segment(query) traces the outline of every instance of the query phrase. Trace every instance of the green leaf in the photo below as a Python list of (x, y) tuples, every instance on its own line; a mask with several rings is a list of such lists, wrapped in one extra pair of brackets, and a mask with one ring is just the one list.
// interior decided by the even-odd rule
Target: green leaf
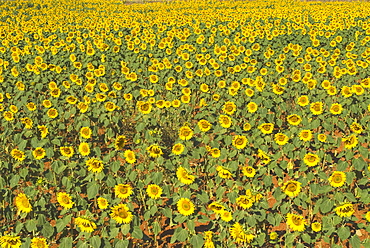
[(90, 238), (90, 243), (92, 247), (96, 248), (100, 248), (101, 246), (101, 238), (97, 236), (94, 236)]
[(44, 237), (49, 238), (54, 234), (54, 227), (52, 227), (48, 221), (46, 221), (43, 226), (43, 228), (41, 232), (42, 233)]
[(153, 231), (156, 236), (158, 235), (161, 230), (161, 227), (158, 222), (154, 222), (153, 225)]
[(191, 244), (193, 248), (201, 248), (203, 246), (204, 242), (204, 240), (201, 234), (196, 235), (192, 236), (190, 240), (190, 244)]
[(18, 183), (20, 179), (20, 176), (16, 174), (15, 175), (14, 174), (10, 180), (10, 188), (11, 188), (15, 187)]
[(182, 227), (177, 236), (177, 240), (181, 242), (183, 242), (188, 238), (189, 234), (187, 230), (186, 229), (182, 229)]
[(328, 199), (328, 200), (322, 202), (320, 206), (321, 212), (323, 213), (327, 213), (331, 211), (334, 205), (334, 202)]
[(338, 228), (337, 233), (339, 237), (342, 241), (347, 239), (350, 235), (350, 231), (349, 227), (345, 226), (341, 226), (343, 227)]
[(59, 248), (69, 248), (73, 246), (72, 243), (72, 237), (66, 237), (62, 238), (60, 243)]
[(36, 220), (32, 219), (28, 220), (27, 219), (26, 225), (25, 225), (28, 232), (31, 232), (36, 230), (37, 229), (36, 224), (37, 224)]
[(138, 239), (142, 239), (143, 237), (143, 233), (141, 229), (139, 228), (141, 227), (135, 226), (132, 233), (132, 237)]
[(87, 188), (87, 193), (88, 199), (90, 199), (96, 197), (99, 191), (99, 183), (98, 185), (95, 181), (91, 181), (93, 182), (88, 183)]

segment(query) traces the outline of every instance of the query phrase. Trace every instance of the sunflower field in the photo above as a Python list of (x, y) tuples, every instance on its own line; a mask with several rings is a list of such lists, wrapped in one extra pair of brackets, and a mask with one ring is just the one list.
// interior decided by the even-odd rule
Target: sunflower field
[(19, 0), (0, 1), (0, 247), (62, 248), (115, 247), (334, 247), (370, 247), (370, 160), (369, 156), (370, 128), (370, 2), (310, 2), (290, 0), (262, 1), (226, 1), (216, 0), (168, 1), (140, 4), (130, 4), (115, 0)]

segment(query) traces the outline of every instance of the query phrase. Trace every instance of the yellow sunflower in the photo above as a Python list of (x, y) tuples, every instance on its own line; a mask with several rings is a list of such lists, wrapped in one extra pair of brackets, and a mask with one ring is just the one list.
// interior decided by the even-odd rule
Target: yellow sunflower
[(338, 216), (343, 217), (349, 217), (353, 215), (355, 211), (354, 208), (353, 204), (349, 203), (345, 203), (335, 208), (335, 211)]
[(21, 151), (17, 149), (13, 149), (11, 152), (11, 156), (15, 159), (19, 161), (23, 161), (26, 157), (23, 151)]
[(258, 107), (258, 105), (254, 102), (249, 102), (247, 105), (247, 109), (249, 113), (253, 113), (257, 111)]
[(183, 153), (184, 149), (185, 148), (183, 144), (179, 143), (175, 144), (172, 148), (172, 153), (176, 155), (179, 155)]
[(90, 233), (94, 231), (97, 227), (95, 223), (89, 219), (85, 217), (79, 217), (75, 218), (75, 224), (80, 228), (82, 232), (85, 232)]
[(310, 141), (312, 138), (313, 137), (312, 132), (311, 130), (302, 130), (299, 134), (300, 140), (306, 141)]
[(60, 205), (65, 209), (69, 209), (72, 208), (72, 207), (74, 203), (72, 200), (72, 197), (68, 194), (64, 192), (58, 192), (57, 195), (57, 200)]
[(2, 248), (19, 248), (22, 244), (22, 243), (19, 236), (13, 236), (8, 235), (4, 236), (1, 236), (0, 239), (0, 244)]
[(198, 126), (200, 130), (200, 131), (205, 132), (209, 131), (211, 129), (212, 125), (211, 123), (210, 123), (206, 120), (203, 119), (198, 122)]
[(139, 110), (142, 114), (149, 114), (151, 112), (152, 108), (152, 104), (150, 102), (146, 102), (138, 101), (137, 105)]
[(346, 181), (346, 174), (344, 172), (340, 171), (334, 171), (330, 177), (328, 179), (330, 183), (331, 186), (335, 187), (339, 187), (343, 186)]
[(208, 205), (208, 208), (212, 210), (214, 212), (218, 214), (222, 213), (225, 209), (226, 208), (222, 205), (216, 202), (212, 202), (212, 203)]
[(179, 129), (179, 138), (182, 140), (190, 140), (192, 138), (193, 134), (193, 132), (191, 128), (187, 126), (184, 126)]
[(19, 193), (15, 198), (15, 204), (19, 212), (21, 212), (28, 213), (32, 211), (32, 207), (27, 196), (23, 193)]
[(14, 120), (14, 114), (13, 113), (9, 111), (5, 111), (3, 114), (3, 116), (6, 121), (10, 121)]
[(297, 181), (291, 180), (286, 182), (285, 182), (283, 186), (282, 187), (282, 191), (284, 191), (284, 193), (291, 197), (295, 197), (296, 196), (300, 193), (301, 189), (301, 183)]
[(222, 110), (223, 110), (224, 113), (231, 115), (235, 112), (237, 108), (234, 102), (225, 102)]
[(268, 134), (272, 133), (274, 128), (274, 124), (270, 123), (264, 123), (262, 124), (258, 127), (262, 133), (267, 134)]
[(305, 227), (306, 221), (303, 216), (292, 214), (288, 213), (287, 216), (287, 224), (293, 231), (297, 231), (301, 232), (305, 230)]
[(358, 142), (357, 136), (353, 135), (348, 136), (350, 137), (342, 138), (342, 142), (343, 142), (346, 149), (351, 149), (357, 146)]
[(217, 158), (221, 156), (221, 152), (220, 149), (216, 148), (213, 148), (209, 151), (210, 153), (213, 158)]
[(309, 104), (309, 100), (307, 95), (302, 95), (304, 96), (300, 96), (297, 101), (298, 105), (302, 106), (302, 107), (307, 105)]
[(312, 230), (315, 232), (320, 232), (322, 227), (321, 223), (317, 222), (313, 222), (311, 225)]
[(242, 172), (244, 176), (251, 178), (255, 176), (256, 172), (256, 171), (253, 167), (249, 166), (245, 166), (242, 168)]
[(320, 159), (318, 155), (310, 153), (309, 153), (304, 156), (304, 163), (310, 167), (317, 165), (320, 161)]
[(311, 103), (310, 107), (310, 111), (315, 115), (319, 115), (323, 113), (323, 103), (321, 102), (313, 102), (315, 103)]
[(194, 205), (191, 201), (190, 199), (186, 198), (181, 198), (177, 203), (177, 208), (180, 214), (187, 216), (193, 214), (195, 209)]
[(299, 125), (301, 123), (302, 119), (299, 115), (295, 114), (291, 114), (293, 115), (289, 115), (287, 118), (288, 123), (295, 126)]
[(367, 211), (366, 215), (365, 213), (365, 219), (368, 221), (366, 222), (370, 222), (370, 211)]
[(233, 146), (237, 148), (237, 149), (241, 149), (245, 148), (248, 143), (248, 139), (244, 136), (240, 135), (235, 135), (232, 140), (232, 142)]
[(97, 200), (97, 202), (99, 209), (103, 210), (108, 208), (109, 202), (108, 204), (108, 200), (102, 197), (99, 197)]
[(151, 184), (150, 186), (149, 184), (146, 190), (147, 193), (149, 197), (153, 199), (157, 199), (160, 198), (161, 195), (163, 191), (161, 187), (155, 184)]
[(231, 212), (224, 210), (220, 213), (220, 215), (221, 219), (226, 222), (229, 222), (233, 219), (232, 214)]
[(324, 143), (325, 142), (327, 141), (327, 136), (324, 134), (318, 134), (318, 139), (319, 141)]
[(274, 138), (275, 142), (279, 145), (286, 145), (284, 144), (288, 143), (289, 139), (287, 135), (280, 133), (276, 133), (278, 134), (275, 134)]
[(218, 176), (224, 179), (231, 179), (233, 176), (231, 172), (227, 169), (226, 169), (221, 166), (217, 166), (216, 170), (218, 171)]
[(125, 199), (129, 197), (133, 192), (132, 187), (130, 185), (126, 184), (119, 184), (114, 187), (115, 192), (115, 195), (120, 198), (123, 199)]
[(116, 138), (115, 143), (115, 148), (118, 150), (123, 149), (125, 147), (127, 140), (126, 141), (126, 136), (122, 135), (120, 135)]
[(58, 116), (58, 112), (55, 108), (51, 108), (47, 111), (47, 115), (51, 118), (56, 118)]
[(333, 103), (335, 104), (332, 104), (330, 108), (330, 112), (334, 115), (338, 115), (342, 113), (343, 109), (342, 105), (338, 103)]
[(150, 156), (154, 158), (161, 157), (159, 156), (163, 155), (163, 153), (160, 147), (156, 145), (149, 145), (151, 146), (147, 147), (147, 151), (148, 151)]
[(46, 156), (46, 152), (45, 149), (42, 148), (42, 147), (38, 147), (32, 152), (35, 159), (39, 160), (45, 157)]
[(99, 160), (94, 158), (91, 158), (86, 161), (86, 166), (87, 166), (89, 171), (91, 171), (95, 173), (99, 173), (103, 170), (104, 166), (103, 162)]
[(131, 164), (135, 163), (136, 161), (136, 156), (134, 152), (130, 150), (126, 150), (124, 153), (124, 156), (127, 162)]
[(111, 212), (110, 216), (118, 223), (120, 224), (124, 223), (127, 224), (131, 222), (133, 217), (132, 213), (129, 210), (128, 206), (125, 204), (119, 204), (111, 208)]
[(180, 166), (177, 170), (176, 174), (178, 179), (181, 183), (186, 184), (188, 185), (193, 183), (195, 179), (195, 176), (191, 175), (186, 169)]
[(69, 158), (73, 156), (74, 152), (74, 151), (73, 147), (60, 147), (60, 151), (63, 157), (64, 156)]
[(38, 128), (41, 134), (41, 138), (45, 138), (46, 137), (48, 133), (48, 129), (45, 125), (41, 125), (41, 127), (39, 124)]
[(241, 207), (244, 209), (248, 209), (252, 207), (253, 205), (253, 200), (252, 198), (247, 196), (248, 195), (241, 195), (236, 199), (236, 203)]
[(47, 243), (46, 239), (45, 238), (41, 238), (36, 237), (32, 238), (31, 243), (31, 248), (47, 248), (50, 246)]
[(350, 126), (350, 130), (355, 133), (359, 134), (363, 132), (363, 127), (358, 123), (357, 122), (353, 122)]
[(255, 236), (253, 234), (249, 234), (247, 233), (239, 222), (237, 222), (231, 227), (230, 228), (230, 233), (231, 237), (235, 240), (235, 242), (239, 244), (242, 243), (251, 243)]
[(92, 134), (92, 129), (91, 131), (90, 127), (83, 127), (80, 129), (80, 133), (81, 137), (86, 138), (84, 139), (88, 139), (90, 138)]
[(228, 116), (224, 115), (220, 115), (219, 117), (219, 121), (220, 125), (224, 128), (229, 128), (231, 126), (232, 122), (231, 118)]
[(88, 143), (84, 142), (82, 142), (81, 144), (80, 142), (79, 149), (79, 153), (83, 156), (88, 156), (90, 153), (90, 148)]

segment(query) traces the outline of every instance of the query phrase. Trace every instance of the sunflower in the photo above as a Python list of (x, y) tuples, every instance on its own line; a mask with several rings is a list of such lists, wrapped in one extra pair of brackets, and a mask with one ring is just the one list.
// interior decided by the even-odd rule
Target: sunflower
[(33, 125), (33, 121), (29, 118), (27, 117), (25, 118), (21, 118), (21, 121), (24, 125), (25, 123), (25, 128), (28, 129), (32, 129)]
[(84, 139), (88, 139), (90, 138), (92, 134), (92, 129), (91, 131), (90, 127), (83, 127), (80, 129), (80, 133), (81, 137), (86, 138)]
[(106, 102), (105, 105), (104, 104), (106, 110), (111, 112), (115, 110), (115, 109), (119, 107), (115, 105), (115, 103), (108, 101), (110, 102)]
[(21, 212), (28, 213), (32, 211), (32, 207), (27, 196), (23, 193), (19, 193), (15, 198), (15, 204), (19, 212)]
[(184, 149), (185, 148), (183, 144), (179, 143), (175, 144), (172, 148), (172, 153), (176, 155), (179, 155), (183, 153)]
[(60, 151), (63, 157), (64, 156), (69, 158), (73, 156), (74, 152), (74, 151), (73, 147), (60, 147)]
[(274, 124), (270, 123), (265, 123), (261, 124), (258, 128), (262, 131), (261, 132), (265, 134), (269, 134), (273, 132), (274, 126)]
[(160, 147), (156, 145), (149, 145), (151, 146), (147, 147), (147, 151), (148, 151), (150, 156), (154, 158), (161, 157), (159, 156), (163, 155), (163, 153)]
[(242, 168), (242, 172), (244, 176), (251, 178), (255, 176), (256, 172), (256, 171), (253, 167), (249, 166), (245, 166)]
[(261, 158), (262, 163), (267, 164), (271, 162), (271, 158), (263, 151), (264, 150), (258, 149), (258, 153), (257, 155), (260, 160)]
[(249, 123), (245, 123), (243, 126), (243, 130), (246, 131), (252, 130), (251, 129), (251, 124)]
[(338, 115), (342, 113), (343, 109), (342, 105), (338, 103), (333, 103), (335, 104), (332, 104), (330, 108), (330, 112), (334, 115)]
[(299, 134), (300, 140), (306, 141), (310, 141), (312, 138), (313, 137), (312, 132), (311, 130), (302, 130)]
[(275, 232), (271, 232), (269, 235), (270, 240), (276, 240), (278, 238), (278, 234)]
[(10, 121), (14, 120), (14, 114), (13, 113), (9, 111), (5, 111), (3, 114), (3, 116), (6, 121)]
[(90, 153), (90, 148), (88, 143), (84, 142), (82, 142), (81, 144), (80, 142), (79, 149), (79, 153), (83, 156), (88, 156)]
[(226, 222), (229, 222), (233, 219), (232, 214), (231, 212), (225, 210), (221, 212), (220, 215), (221, 219)]
[(321, 223), (317, 222), (313, 222), (311, 225), (311, 227), (314, 232), (318, 232), (321, 231), (322, 226)]
[(109, 203), (108, 203), (107, 199), (103, 198), (104, 197), (99, 197), (97, 200), (97, 202), (99, 209), (103, 210), (108, 208)]
[(72, 200), (71, 196), (68, 194), (64, 192), (58, 192), (57, 195), (57, 200), (60, 205), (65, 209), (69, 209), (72, 208), (72, 207), (74, 203)]
[(124, 156), (127, 162), (131, 164), (135, 163), (136, 161), (136, 156), (134, 152), (130, 150), (126, 150), (124, 153)]
[(58, 116), (58, 112), (55, 108), (51, 108), (47, 111), (47, 115), (51, 118), (56, 118)]
[(245, 136), (239, 135), (235, 135), (232, 140), (232, 142), (233, 146), (237, 148), (237, 149), (241, 149), (245, 148), (248, 142), (248, 140)]
[(212, 238), (213, 232), (211, 231), (205, 231), (204, 234), (204, 248), (215, 248), (215, 246), (212, 240)]
[(235, 112), (237, 108), (236, 107), (235, 103), (233, 102), (225, 102), (225, 103), (222, 110), (223, 110), (224, 113), (231, 115)]
[(237, 222), (231, 227), (230, 228), (230, 232), (231, 236), (235, 241), (237, 243), (249, 243), (254, 239), (254, 235), (250, 234), (247, 234), (242, 226), (239, 222)]
[(180, 214), (185, 215), (183, 216), (188, 216), (194, 213), (195, 208), (193, 203), (192, 203), (190, 199), (186, 198), (181, 198), (177, 203), (177, 208)]
[(18, 111), (18, 107), (14, 105), (10, 105), (10, 107), (9, 108), (12, 113), (17, 113)]
[(301, 123), (302, 119), (299, 115), (295, 114), (291, 115), (290, 114), (287, 118), (288, 123), (295, 126), (299, 125)]
[(254, 90), (250, 88), (248, 88), (245, 90), (245, 94), (249, 97), (252, 97), (254, 94)]
[(23, 151), (21, 151), (17, 149), (13, 149), (11, 152), (11, 156), (15, 159), (19, 161), (23, 161), (26, 157)]
[(149, 184), (146, 190), (147, 193), (149, 197), (153, 199), (157, 199), (161, 196), (162, 192), (163, 192), (161, 187), (155, 184), (151, 184), (150, 186)]
[(310, 153), (309, 153), (304, 156), (304, 163), (309, 166), (311, 167), (317, 165), (320, 161), (320, 159), (318, 155)]
[(95, 173), (99, 173), (103, 170), (104, 166), (103, 162), (99, 160), (94, 158), (91, 158), (86, 161), (86, 166), (87, 166), (89, 171), (91, 171)]
[(340, 171), (334, 171), (330, 177), (328, 179), (331, 185), (331, 186), (335, 187), (339, 187), (343, 186), (346, 181), (346, 174), (344, 172)]
[(236, 203), (241, 207), (244, 209), (248, 209), (252, 207), (253, 206), (253, 202), (252, 198), (251, 198), (246, 195), (242, 195), (240, 196), (236, 199)]
[(354, 208), (353, 204), (349, 203), (345, 203), (339, 206), (334, 209), (337, 215), (341, 217), (349, 217), (354, 214), (355, 211)]
[(301, 183), (297, 181), (291, 180), (286, 182), (285, 182), (283, 186), (282, 187), (282, 191), (283, 189), (284, 193), (291, 197), (295, 197), (296, 196), (300, 193), (301, 189)]
[(126, 184), (119, 184), (114, 187), (115, 192), (115, 195), (120, 198), (123, 199), (125, 199), (129, 197), (133, 192), (132, 187), (130, 185)]
[(125, 93), (123, 96), (126, 101), (131, 101), (133, 99), (133, 95), (130, 93)]
[(193, 183), (195, 179), (196, 178), (192, 175), (190, 175), (188, 171), (184, 168), (180, 166), (177, 170), (176, 174), (178, 179), (181, 183), (186, 184), (188, 185)]
[(149, 77), (149, 81), (152, 83), (157, 83), (159, 81), (159, 77), (156, 75), (150, 75)]
[(30, 247), (33, 248), (47, 248), (50, 246), (47, 243), (47, 242), (45, 238), (41, 238), (36, 237), (32, 238)]
[(39, 160), (45, 157), (46, 156), (46, 152), (44, 148), (40, 147), (37, 147), (32, 153), (35, 159), (38, 160)]
[(315, 115), (319, 115), (323, 113), (323, 103), (321, 102), (313, 102), (315, 103), (311, 103), (310, 107), (310, 111)]
[(365, 213), (365, 218), (369, 223), (370, 221), (370, 211), (367, 211), (366, 215)]
[(327, 138), (328, 137), (324, 134), (318, 134), (318, 139), (319, 141), (324, 143), (325, 141), (326, 143)]
[(214, 212), (218, 214), (221, 214), (225, 209), (226, 208), (222, 205), (216, 202), (212, 202), (212, 203), (208, 205), (208, 208), (212, 210)]
[(97, 227), (95, 223), (86, 217), (78, 217), (76, 218), (75, 219), (75, 224), (80, 228), (82, 232), (85, 232), (90, 233), (94, 231)]
[(22, 244), (19, 236), (13, 236), (7, 235), (5, 236), (1, 236), (0, 239), (0, 244), (2, 248), (19, 248)]
[(254, 102), (249, 102), (247, 105), (248, 112), (253, 113), (257, 111), (258, 107), (258, 105)]
[(287, 216), (287, 224), (293, 231), (297, 231), (301, 232), (305, 230), (305, 227), (306, 221), (303, 216), (292, 214), (288, 213)]
[(280, 133), (276, 133), (278, 134), (275, 134), (274, 138), (275, 142), (279, 145), (286, 145), (284, 144), (288, 143), (289, 139), (287, 135)]
[(115, 146), (116, 150), (119, 150), (124, 148), (126, 144), (127, 140), (126, 141), (126, 136), (122, 135), (120, 135), (116, 138), (115, 142)]
[(41, 134), (41, 138), (45, 138), (46, 137), (48, 133), (48, 129), (45, 125), (41, 125), (41, 127), (39, 124), (38, 128)]
[(151, 112), (152, 108), (152, 104), (149, 102), (138, 101), (137, 104), (137, 106), (139, 110), (142, 114), (149, 114)]
[(192, 138), (193, 134), (193, 132), (191, 128), (187, 126), (182, 126), (181, 128), (180, 126), (179, 133), (179, 138), (182, 140), (190, 140)]
[(357, 146), (358, 142), (358, 140), (356, 136), (354, 135), (352, 135), (346, 138), (342, 138), (342, 142), (343, 142), (346, 149), (351, 149)]
[(206, 120), (203, 119), (199, 121), (198, 124), (199, 129), (203, 132), (206, 132), (210, 130), (212, 126), (213, 125)]
[(223, 128), (229, 128), (231, 126), (232, 122), (231, 118), (228, 116), (224, 115), (220, 115), (219, 118), (219, 122)]
[(363, 132), (363, 127), (358, 123), (357, 122), (353, 122), (350, 126), (350, 130), (355, 133), (359, 134)]
[(111, 208), (111, 212), (110, 216), (117, 222), (120, 224), (124, 223), (126, 224), (130, 223), (133, 217), (133, 216), (126, 204), (119, 204)]

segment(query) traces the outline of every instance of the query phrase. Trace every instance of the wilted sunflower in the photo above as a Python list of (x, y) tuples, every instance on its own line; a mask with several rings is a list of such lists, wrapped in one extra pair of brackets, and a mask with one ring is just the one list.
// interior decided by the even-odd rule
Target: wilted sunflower
[(64, 156), (69, 158), (73, 156), (74, 152), (74, 151), (73, 147), (60, 147), (60, 151), (63, 157)]
[(317, 222), (313, 222), (311, 225), (311, 227), (314, 232), (318, 232), (321, 231), (322, 225), (321, 227), (321, 223)]
[(346, 181), (346, 174), (344, 172), (340, 171), (334, 171), (330, 177), (328, 179), (331, 185), (331, 186), (335, 187), (339, 187), (343, 186)]
[(68, 194), (64, 192), (58, 192), (57, 195), (57, 200), (60, 205), (65, 209), (69, 209), (72, 208), (72, 207), (74, 203), (72, 200), (72, 197)]
[(83, 127), (80, 129), (80, 133), (81, 137), (86, 138), (84, 139), (88, 139), (90, 138), (92, 134), (92, 129), (91, 131), (90, 127)]
[(119, 184), (114, 187), (115, 192), (115, 195), (120, 198), (123, 199), (125, 199), (129, 197), (133, 192), (132, 187), (130, 185), (126, 184)]
[(47, 248), (50, 246), (47, 243), (46, 239), (45, 238), (41, 238), (36, 237), (32, 238), (31, 243), (31, 248)]
[(346, 138), (342, 138), (342, 142), (343, 142), (346, 149), (351, 149), (357, 146), (358, 142), (357, 137), (354, 135), (350, 135), (350, 136)]
[(19, 161), (23, 161), (26, 157), (23, 151), (21, 151), (17, 149), (13, 149), (11, 152), (11, 156), (15, 159)]
[(219, 121), (220, 125), (224, 128), (229, 128), (231, 126), (232, 122), (231, 118), (228, 116), (224, 115), (220, 115), (219, 117)]
[(109, 204), (107, 200), (108, 199), (102, 198), (104, 197), (99, 197), (97, 200), (97, 202), (99, 209), (104, 210), (102, 209), (107, 209)]
[(151, 146), (147, 147), (147, 151), (148, 151), (150, 156), (154, 158), (161, 157), (159, 156), (163, 155), (163, 153), (160, 147), (156, 145), (149, 145)]
[(45, 149), (44, 149), (41, 147), (37, 147), (32, 153), (35, 159), (39, 160), (45, 157), (46, 156), (46, 152)]
[(252, 207), (253, 206), (253, 202), (252, 198), (247, 196), (248, 195), (241, 195), (236, 199), (236, 203), (241, 207), (244, 209), (248, 209)]
[(130, 150), (126, 150), (124, 153), (125, 160), (129, 163), (132, 164), (136, 162), (136, 157), (134, 152)]
[(278, 134), (275, 134), (274, 138), (275, 142), (279, 145), (286, 145), (284, 144), (288, 143), (289, 139), (287, 135), (286, 137), (286, 135), (281, 133), (276, 133)]
[(336, 207), (335, 210), (336, 214), (341, 217), (349, 217), (353, 215), (355, 211), (353, 205), (354, 204), (349, 203), (345, 203), (340, 206)]
[(241, 149), (245, 148), (248, 143), (248, 139), (244, 136), (240, 135), (235, 135), (232, 140), (232, 142), (233, 146), (237, 148), (237, 149)]
[(301, 123), (302, 119), (299, 115), (295, 114), (291, 115), (290, 114), (287, 118), (288, 123), (295, 126), (299, 125)]
[(47, 115), (51, 118), (56, 118), (58, 116), (58, 112), (55, 108), (51, 108), (47, 111)]
[(272, 133), (272, 132), (274, 128), (274, 124), (270, 123), (265, 123), (261, 124), (258, 128), (262, 131), (261, 132), (265, 134), (269, 134)]
[(28, 213), (32, 211), (32, 207), (27, 196), (23, 193), (19, 193), (15, 198), (15, 204), (19, 212), (21, 212)]
[(182, 140), (190, 140), (192, 138), (193, 134), (193, 132), (191, 128), (187, 126), (182, 126), (181, 128), (180, 126), (179, 133), (179, 138)]
[(162, 192), (162, 188), (159, 186), (155, 184), (151, 184), (150, 186), (149, 184), (146, 190), (147, 193), (149, 197), (153, 199), (157, 199), (161, 196)]
[(118, 150), (123, 149), (125, 147), (127, 140), (126, 141), (126, 136), (122, 135), (120, 135), (116, 138), (115, 143), (115, 148)]
[(88, 143), (84, 142), (82, 142), (81, 144), (80, 142), (79, 149), (79, 153), (83, 156), (88, 156), (90, 153), (90, 148)]
[(256, 172), (256, 171), (253, 167), (249, 166), (245, 166), (242, 168), (242, 172), (244, 176), (251, 178), (255, 176)]
[(184, 149), (184, 145), (180, 143), (175, 144), (172, 148), (172, 153), (176, 155), (179, 155), (183, 153)]
[(318, 155), (310, 153), (309, 153), (304, 156), (304, 163), (310, 167), (317, 165), (320, 161), (320, 159)]
[(212, 126), (213, 125), (206, 120), (203, 119), (199, 121), (198, 124), (199, 129), (203, 132), (206, 132), (210, 130)]
[(177, 203), (177, 208), (180, 214), (184, 215), (185, 216), (192, 215), (190, 214), (194, 213), (195, 208), (193, 203), (192, 203), (190, 199), (186, 198), (181, 198)]
[(22, 244), (19, 236), (13, 236), (7, 235), (5, 236), (1, 236), (0, 239), (0, 244), (2, 248), (19, 248)]
[(305, 227), (306, 221), (303, 216), (292, 214), (288, 213), (287, 216), (287, 224), (293, 231), (297, 231), (301, 232), (305, 230)]
[(91, 171), (95, 173), (99, 173), (103, 170), (104, 166), (103, 162), (99, 160), (94, 158), (91, 158), (86, 161), (86, 166), (87, 166), (89, 171)]
[(311, 103), (310, 107), (310, 111), (315, 115), (319, 115), (323, 113), (323, 103), (321, 102), (313, 102), (315, 103)]
[(286, 182), (285, 182), (283, 186), (282, 187), (282, 191), (284, 191), (284, 193), (291, 197), (295, 197), (296, 196), (300, 193), (301, 189), (301, 183), (297, 181), (293, 180), (291, 180)]
[(75, 219), (75, 224), (82, 230), (80, 231), (90, 233), (92, 232), (97, 228), (96, 224), (88, 218), (86, 217), (78, 217), (76, 218)]
[(180, 166), (177, 170), (176, 174), (178, 179), (181, 183), (186, 184), (188, 185), (193, 183), (195, 179), (195, 177), (189, 173), (186, 169)]
[(338, 103), (333, 103), (335, 104), (332, 104), (330, 108), (330, 112), (334, 115), (338, 115), (342, 113), (343, 109), (342, 105)]
[(312, 132), (311, 130), (302, 130), (299, 134), (300, 140), (306, 141), (310, 141), (312, 138), (313, 137)]
[(130, 223), (133, 217), (133, 216), (126, 204), (119, 204), (111, 208), (111, 212), (112, 211), (110, 215), (114, 220), (120, 224), (124, 223), (126, 224)]

